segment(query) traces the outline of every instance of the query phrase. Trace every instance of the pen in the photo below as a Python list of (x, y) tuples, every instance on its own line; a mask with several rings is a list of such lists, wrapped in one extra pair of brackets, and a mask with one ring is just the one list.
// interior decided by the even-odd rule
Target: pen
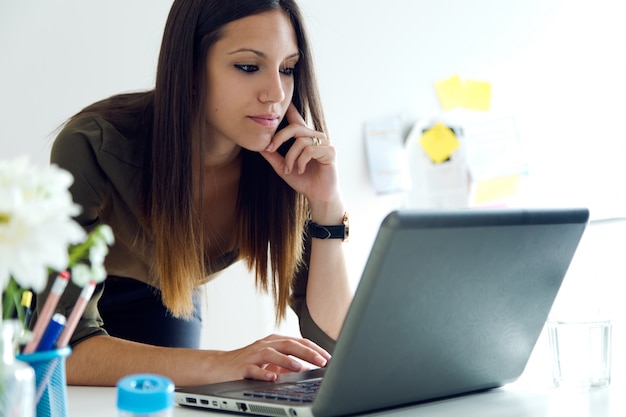
[(53, 284), (50, 292), (44, 304), (40, 315), (37, 320), (32, 332), (32, 336), (24, 348), (23, 353), (26, 354), (33, 353), (39, 344), (44, 332), (50, 321), (61, 296), (65, 289), (69, 281), (70, 276), (68, 271), (62, 271), (56, 278)]
[(67, 321), (66, 325), (58, 339), (57, 344), (57, 348), (63, 348), (67, 345), (85, 309), (88, 302), (93, 294), (96, 285), (95, 281), (90, 281), (82, 290), (76, 303)]
[(59, 337), (62, 331), (66, 324), (66, 320), (65, 316), (59, 313), (55, 313), (51, 319), (37, 347), (36, 352), (52, 350)]
[(30, 290), (26, 290), (22, 293), (21, 304), (21, 305), (24, 309), (24, 327), (28, 327), (32, 313), (31, 305), (32, 303), (32, 298), (33, 294)]

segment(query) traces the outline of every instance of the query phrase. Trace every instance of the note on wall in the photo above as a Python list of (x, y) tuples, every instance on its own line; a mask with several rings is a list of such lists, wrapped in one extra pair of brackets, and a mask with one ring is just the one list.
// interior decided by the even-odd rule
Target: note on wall
[(458, 74), (447, 79), (435, 83), (435, 88), (441, 105), (444, 110), (451, 110), (458, 107), (462, 107), (464, 103), (464, 92), (463, 81)]
[[(431, 120), (420, 120), (415, 123), (408, 136), (406, 143), (407, 151), (409, 156), (412, 187), (411, 191), (407, 193), (407, 207), (413, 208), (440, 209), (449, 209), (464, 208), (468, 206), (469, 190), (470, 181), (464, 154), (464, 133), (462, 127)], [(420, 141), (439, 130), (440, 128), (443, 135), (454, 139), (455, 146), (443, 146), (445, 153), (438, 160), (445, 159), (441, 162), (436, 163)], [(439, 123), (440, 127), (435, 128)]]
[(446, 161), (450, 156), (459, 146), (459, 142), (454, 132), (442, 123), (438, 122), (432, 127), (425, 131), (419, 140), (419, 143), (426, 153), (434, 163), (440, 163)]
[(510, 117), (505, 117), (477, 121), (467, 122), (465, 128), (467, 143), (467, 159), (472, 181), (472, 193), (471, 204), (475, 206), (494, 205), (506, 205), (518, 197), (522, 181), (526, 178), (528, 173), (527, 160), (525, 153), (515, 127), (514, 119)]
[(473, 186), (473, 192), (472, 205), (478, 206), (491, 205), (495, 203), (499, 203), (501, 204), (508, 199), (517, 195), (519, 191), (520, 182), (522, 177), (521, 173), (520, 174), (514, 175), (485, 179), (474, 181)]
[(435, 83), (435, 89), (442, 108), (447, 111), (457, 108), (463, 108), (472, 110), (489, 111), (491, 99), (491, 85), (489, 82), (465, 79), (458, 75), (453, 76)]
[(407, 156), (402, 133), (401, 119), (397, 118), (369, 121), (365, 128), (365, 142), (371, 181), (377, 193), (390, 193), (408, 191), (411, 187), (411, 182)]
[(468, 121), (464, 125), (468, 145), (467, 154), (468, 165), (473, 179), (493, 178), (526, 173), (527, 169), (527, 159), (516, 129), (514, 120), (511, 116)]

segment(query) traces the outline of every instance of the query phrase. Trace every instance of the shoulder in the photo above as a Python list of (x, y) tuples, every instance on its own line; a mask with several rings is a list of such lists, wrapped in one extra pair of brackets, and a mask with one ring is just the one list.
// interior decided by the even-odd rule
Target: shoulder
[(144, 138), (133, 138), (127, 137), (121, 133), (110, 123), (99, 116), (82, 116), (70, 121), (60, 132), (52, 145), (51, 162), (61, 162), (70, 158), (74, 160), (78, 158), (90, 160), (99, 164), (113, 162), (125, 164), (137, 167), (142, 167), (145, 144)]

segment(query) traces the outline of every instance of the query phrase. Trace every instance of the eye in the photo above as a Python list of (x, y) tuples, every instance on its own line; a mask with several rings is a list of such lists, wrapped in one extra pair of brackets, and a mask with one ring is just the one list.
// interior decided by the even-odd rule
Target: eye
[(293, 76), (295, 72), (295, 68), (291, 67), (287, 67), (285, 68), (281, 68), (280, 71), (283, 74), (289, 76)]
[(251, 73), (255, 72), (259, 70), (259, 68), (257, 65), (241, 64), (236, 64), (235, 67), (236, 68), (246, 73)]

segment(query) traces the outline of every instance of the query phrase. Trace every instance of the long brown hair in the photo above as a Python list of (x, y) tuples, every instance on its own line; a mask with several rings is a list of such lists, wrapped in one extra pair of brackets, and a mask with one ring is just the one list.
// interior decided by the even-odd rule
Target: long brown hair
[[(188, 317), (193, 313), (192, 293), (204, 276), (211, 274), (201, 219), (201, 176), (190, 168), (203, 166), (203, 140), (193, 140), (202, 136), (206, 101), (206, 60), (209, 49), (222, 35), (224, 25), (237, 19), (271, 10), (282, 10), (288, 14), (295, 30), (300, 56), (295, 72), (294, 105), (314, 129), (327, 132), (316, 83), (311, 53), (301, 14), (294, 0), (175, 0), (168, 16), (159, 57), (155, 89), (149, 92), (117, 96), (86, 108), (80, 114), (99, 113), (123, 132), (136, 131), (134, 127), (115, 125), (120, 113), (138, 114), (144, 133), (148, 131), (149, 150), (145, 155), (142, 205), (147, 228), (155, 244), (155, 261), (152, 272), (158, 278), (164, 304), (175, 316)], [(306, 200), (282, 180), (260, 154), (242, 149), (242, 162), (237, 211), (238, 219), (237, 234), (240, 256), (255, 273), (256, 285), (274, 296), (277, 321), (285, 316), (293, 277), (302, 263), (304, 227), (308, 214)], [(194, 186), (193, 175), (200, 176), (200, 183)]]

